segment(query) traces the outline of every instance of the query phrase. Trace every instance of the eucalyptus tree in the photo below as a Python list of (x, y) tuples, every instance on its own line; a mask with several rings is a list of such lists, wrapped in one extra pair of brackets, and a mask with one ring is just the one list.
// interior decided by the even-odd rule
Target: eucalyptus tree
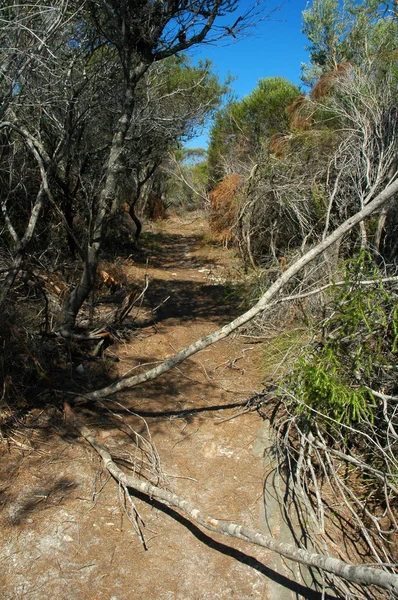
[[(349, 0), (340, 3), (333, 0), (317, 0), (303, 12), (304, 30), (311, 42), (310, 51), (311, 62), (303, 67), (303, 81), (314, 84), (307, 107), (314, 114), (321, 114), (325, 125), (332, 124), (341, 131), (343, 139), (336, 155), (331, 158), (326, 184), (328, 188), (329, 204), (327, 210), (326, 231), (332, 218), (339, 219), (367, 203), (376, 190), (390, 182), (397, 175), (396, 108), (397, 95), (396, 50), (398, 39), (397, 3), (366, 0), (360, 3)], [(361, 245), (364, 249), (369, 243), (389, 261), (396, 260), (398, 247), (396, 243), (397, 221), (396, 203), (393, 198), (383, 209), (379, 219), (375, 236), (370, 240), (364, 224), (361, 225)]]
[(238, 172), (247, 170), (247, 165), (255, 160), (255, 155), (268, 145), (274, 134), (287, 133), (289, 129), (289, 117), (287, 111), (288, 106), (294, 102), (300, 94), (299, 88), (282, 77), (271, 77), (264, 79), (260, 79), (257, 86), (249, 95), (238, 101), (231, 102), (217, 114), (211, 131), (209, 151), (209, 163), (210, 177), (215, 181), (229, 172)]
[(79, 10), (78, 3), (71, 7), (72, 2), (65, 0), (59, 0), (55, 2), (48, 0), (38, 0), (29, 4), (15, 0), (1, 0), (0, 5), (0, 57), (1, 61), (0, 72), (0, 116), (4, 119), (4, 114), (16, 91), (20, 90), (27, 72), (48, 67), (48, 60), (54, 56), (50, 48), (54, 37), (65, 21), (68, 10), (72, 13)]
[(370, 60), (379, 62), (379, 66), (391, 64), (395, 59), (394, 53), (396, 46), (398, 33), (397, 8), (395, 1), (363, 0), (359, 2), (352, 0), (313, 0), (309, 6), (303, 11), (303, 32), (307, 37), (309, 42), (310, 62), (302, 65), (301, 80), (312, 88), (323, 74), (336, 70), (338, 66), (348, 62), (352, 64), (359, 65)]
[(8, 243), (8, 256), (4, 271), (6, 275), (0, 290), (0, 307), (3, 308), (7, 294), (22, 264), (24, 254), (34, 235), (46, 198), (52, 199), (49, 183), (46, 156), (40, 150), (38, 141), (24, 122), (19, 120), (17, 116), (18, 110), (25, 104), (31, 102), (27, 91), (29, 84), (39, 71), (50, 73), (55, 57), (52, 47), (64, 24), (72, 15), (79, 14), (79, 4), (60, 0), (56, 2), (40, 0), (28, 4), (14, 1), (1, 3), (0, 8), (0, 135), (1, 157), (0, 176), (2, 188), (0, 203), (4, 226), (4, 237)]
[[(296, 240), (297, 222), (303, 230), (303, 221), (309, 218), (299, 210), (299, 220), (288, 208), (293, 203), (281, 201), (280, 195), (274, 195), (272, 186), (278, 173), (274, 166), (275, 161), (269, 161), (270, 149), (274, 136), (281, 136), (289, 134), (290, 120), (287, 108), (300, 97), (300, 89), (282, 77), (272, 77), (261, 80), (251, 94), (239, 101), (235, 101), (218, 113), (211, 131), (211, 139), (209, 149), (209, 176), (213, 184), (225, 176), (234, 172), (240, 174), (242, 183), (247, 181), (247, 186), (242, 185), (239, 201), (233, 203), (231, 211), (227, 211), (225, 205), (215, 208), (215, 217), (220, 213), (230, 215), (228, 223), (223, 218), (223, 227), (230, 226), (245, 260), (249, 261), (252, 265), (265, 254), (266, 248), (276, 252), (274, 230), (276, 225), (283, 221), (283, 239)], [(296, 180), (302, 179), (302, 174), (297, 169), (297, 160), (294, 164), (284, 165), (280, 172), (285, 181), (290, 174), (294, 174)], [(302, 183), (298, 182), (296, 196), (302, 188)]]
[[(278, 99), (278, 94), (258, 89), (241, 102), (234, 102), (217, 115), (211, 134), (209, 153), (210, 175), (216, 180), (233, 171), (241, 173), (242, 182), (238, 214), (235, 210), (230, 226), (246, 259), (252, 264), (263, 264), (298, 251), (324, 237), (330, 229), (368, 203), (375, 193), (395, 179), (397, 170), (396, 102), (397, 98), (396, 47), (398, 39), (398, 24), (393, 3), (368, 0), (359, 3), (346, 0), (342, 3), (335, 0), (315, 0), (303, 13), (304, 31), (308, 35), (311, 63), (304, 68), (303, 80), (313, 86), (309, 95), (291, 95), (285, 112), (279, 99), (280, 111), (274, 112), (272, 98)], [(377, 224), (361, 224), (359, 237), (352, 235), (344, 250), (349, 255), (357, 245), (363, 248), (371, 246), (389, 261), (396, 261), (398, 246), (396, 242), (397, 222), (396, 199), (392, 199), (383, 209)], [(264, 93), (264, 108), (259, 100), (260, 91)], [(274, 81), (274, 92), (284, 89)], [(330, 269), (334, 265), (338, 252), (330, 262)], [(273, 119), (272, 110), (278, 119)]]
[(190, 148), (186, 146), (175, 149), (169, 153), (168, 158), (162, 165), (162, 169), (166, 176), (166, 195), (173, 207), (185, 210), (190, 210), (207, 207), (209, 203), (208, 192), (208, 170), (207, 151), (202, 147)]
[(140, 234), (141, 224), (136, 214), (136, 205), (140, 200), (142, 205), (146, 204), (151, 187), (148, 183), (149, 178), (155, 184), (165, 180), (164, 169), (159, 169), (167, 160), (168, 154), (178, 146), (181, 139), (188, 139), (205, 124), (220, 104), (222, 95), (227, 89), (226, 84), (221, 84), (211, 72), (211, 62), (205, 61), (193, 66), (187, 56), (181, 55), (152, 65), (138, 86), (135, 105), (128, 134), (124, 159), (125, 167), (125, 187), (122, 200), (128, 203), (130, 214), (137, 226), (136, 239)]
[[(382, 76), (379, 70), (372, 70), (372, 62), (361, 65), (348, 65), (343, 74), (328, 78), (328, 92), (318, 98), (306, 97), (297, 109), (302, 120), (302, 129), (293, 127), (294, 121), (301, 122), (294, 114), (289, 132), (275, 137), (270, 146), (252, 158), (258, 166), (254, 177), (246, 184), (244, 199), (241, 203), (236, 234), (246, 257), (252, 263), (269, 264), (270, 260), (304, 251), (306, 246), (324, 238), (328, 232), (367, 204), (382, 189), (397, 178), (397, 79), (393, 71), (388, 71)], [(378, 219), (370, 223), (361, 223), (356, 236), (354, 232), (342, 247), (340, 258), (350, 256), (359, 248), (373, 250), (389, 262), (397, 261), (396, 233), (397, 229), (396, 197), (392, 198), (382, 209)], [(335, 269), (340, 249), (336, 246), (327, 259), (328, 264), (324, 274)]]

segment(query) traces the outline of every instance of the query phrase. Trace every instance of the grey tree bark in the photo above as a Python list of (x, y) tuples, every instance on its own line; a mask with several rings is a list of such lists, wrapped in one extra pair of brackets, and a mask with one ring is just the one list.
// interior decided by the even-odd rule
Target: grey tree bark
[(4, 122), (0, 125), (0, 129), (6, 127), (14, 130), (22, 139), (25, 145), (33, 156), (36, 162), (40, 173), (41, 185), (34, 201), (25, 230), (24, 234), (20, 239), (8, 215), (7, 208), (5, 199), (1, 203), (1, 208), (10, 236), (14, 239), (15, 249), (11, 266), (0, 289), (0, 313), (3, 311), (7, 296), (22, 266), (24, 255), (33, 236), (43, 207), (46, 195), (51, 201), (52, 197), (48, 183), (47, 171), (41, 156), (37, 150), (29, 135), (22, 129), (10, 122)]
[[(129, 4), (112, 0), (104, 5), (94, 3), (90, 5), (91, 17), (99, 32), (117, 51), (120, 61), (125, 87), (123, 109), (116, 126), (104, 175), (104, 185), (99, 197), (86, 250), (83, 273), (77, 286), (69, 293), (64, 304), (59, 333), (66, 337), (70, 336), (78, 313), (93, 287), (107, 218), (116, 194), (119, 173), (123, 167), (122, 155), (133, 112), (136, 86), (152, 64), (184, 51), (207, 40), (216, 20), (221, 16), (235, 12), (238, 6), (236, 0), (216, 0), (209, 2), (204, 0), (190, 5), (183, 2), (166, 1), (160, 4), (145, 1), (138, 12)], [(261, 2), (256, 4), (236, 21), (236, 27), (234, 31), (224, 27), (221, 33), (215, 33), (211, 42), (229, 36), (234, 37), (254, 20)], [(176, 25), (169, 32), (168, 27), (172, 22)], [(136, 60), (136, 66), (132, 67)]]
[(90, 238), (87, 245), (83, 272), (78, 284), (67, 297), (63, 308), (62, 323), (59, 330), (62, 336), (68, 337), (73, 329), (76, 317), (82, 305), (89, 295), (94, 285), (103, 235), (107, 217), (113, 200), (116, 194), (118, 175), (122, 167), (121, 157), (134, 106), (134, 91), (138, 82), (149, 67), (149, 63), (141, 62), (135, 69), (125, 93), (123, 113), (120, 117), (113, 138), (106, 169), (105, 182), (99, 200)]

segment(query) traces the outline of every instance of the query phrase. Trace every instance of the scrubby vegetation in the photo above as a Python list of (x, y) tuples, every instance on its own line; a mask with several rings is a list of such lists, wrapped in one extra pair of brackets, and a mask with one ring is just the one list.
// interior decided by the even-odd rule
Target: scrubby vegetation
[[(0, 180), (1, 186), (0, 295), (2, 363), (3, 376), (2, 402), (14, 404), (13, 396), (26, 396), (28, 382), (32, 389), (46, 379), (43, 374), (71, 364), (80, 341), (90, 350), (105, 336), (109, 339), (109, 325), (93, 311), (105, 291), (119, 294), (114, 301), (120, 305), (142, 283), (123, 281), (115, 264), (118, 256), (136, 252), (143, 220), (165, 217), (168, 202), (165, 193), (170, 179), (166, 167), (173, 152), (182, 152), (181, 140), (190, 138), (219, 105), (226, 88), (213, 73), (209, 61), (193, 64), (184, 51), (204, 40), (222, 38), (227, 32), (211, 33), (211, 25), (221, 12), (234, 9), (229, 0), (207, 8), (183, 9), (187, 23), (192, 19), (191, 37), (185, 35), (185, 25), (179, 23), (181, 5), (158, 11), (152, 2), (134, 3), (134, 9), (126, 3), (44, 1), (29, 3), (12, 2), (0, 7), (1, 66), (0, 87)], [(26, 373), (20, 378), (19, 357), (26, 362)], [(169, 30), (172, 23), (184, 34), (173, 36)], [(50, 360), (50, 365), (42, 356), (43, 352)]]
[[(127, 282), (117, 258), (138, 255), (142, 222), (166, 217), (168, 211), (207, 210), (215, 242), (237, 248), (244, 266), (245, 282), (238, 290), (257, 305), (230, 328), (229, 333), (243, 324), (248, 337), (267, 338), (271, 322), (280, 360), (268, 361), (267, 388), (259, 397), (259, 408), (271, 416), (276, 432), (275, 446), (286, 481), (286, 511), (293, 505), (304, 523), (316, 528), (313, 546), (325, 549), (335, 526), (347, 533), (341, 554), (361, 553), (387, 572), (395, 571), (397, 559), (398, 402), (397, 371), (398, 333), (397, 282), (398, 250), (398, 212), (395, 188), (398, 176), (398, 20), (396, 2), (316, 0), (303, 12), (304, 30), (309, 39), (310, 63), (301, 67), (306, 91), (280, 77), (261, 79), (250, 95), (219, 108), (230, 82), (220, 83), (207, 60), (196, 65), (186, 55), (191, 46), (235, 34), (255, 19), (255, 10), (236, 20), (234, 30), (213, 23), (237, 9), (236, 1), (181, 3), (135, 2), (13, 2), (1, 9), (0, 142), (1, 227), (0, 256), (0, 369), (1, 383), (0, 434), (11, 414), (26, 410), (31, 402), (41, 402), (48, 390), (76, 391), (76, 382), (65, 374), (75, 370), (82, 353), (96, 358), (109, 342), (123, 337), (122, 324), (145, 292), (148, 282)], [(163, 372), (226, 335), (224, 329), (182, 350), (153, 370), (140, 383)], [(187, 150), (182, 143), (214, 115), (209, 149)], [(90, 393), (93, 401), (137, 383), (133, 377)], [(386, 199), (352, 228), (349, 221), (386, 193)], [(112, 380), (112, 368), (106, 365), (96, 379), (97, 388)], [(339, 227), (345, 228), (329, 245), (325, 243)], [(110, 311), (98, 310), (100, 302), (113, 304)]]
[[(304, 30), (309, 38), (311, 63), (302, 66), (302, 78), (309, 91), (305, 93), (278, 77), (262, 81), (249, 97), (228, 104), (218, 115), (212, 130), (209, 152), (209, 172), (213, 180), (211, 221), (215, 234), (235, 244), (248, 268), (253, 269), (253, 289), (263, 290), (307, 252), (326, 239), (329, 233), (367, 204), (397, 177), (398, 27), (394, 3), (315, 1), (303, 12)], [(345, 542), (353, 551), (369, 552), (377, 563), (396, 563), (397, 505), (397, 358), (397, 201), (394, 195), (384, 208), (350, 232), (288, 282), (285, 291), (291, 300), (275, 306), (246, 330), (247, 335), (277, 339), (270, 344), (285, 347), (273, 370), (266, 367), (266, 375), (273, 374), (269, 386), (277, 406), (273, 415), (281, 461), (287, 466), (289, 497), (294, 507), (299, 497), (317, 531), (323, 534), (347, 519), (350, 523), (347, 539), (359, 536), (359, 543)], [(292, 328), (292, 317), (296, 327), (303, 327), (314, 339), (309, 343), (302, 334), (304, 349), (285, 348), (286, 332)], [(281, 329), (281, 345), (274, 329), (276, 321)], [(233, 177), (240, 182), (236, 191), (231, 190)]]

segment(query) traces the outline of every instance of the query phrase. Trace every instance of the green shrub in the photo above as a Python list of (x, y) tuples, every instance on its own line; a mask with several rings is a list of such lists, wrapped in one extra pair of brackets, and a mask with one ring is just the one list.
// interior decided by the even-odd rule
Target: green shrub
[[(310, 414), (313, 409), (340, 423), (355, 425), (366, 419), (374, 421), (377, 404), (370, 389), (384, 389), (394, 391), (395, 384), (392, 367), (396, 362), (398, 339), (398, 307), (393, 294), (388, 288), (388, 283), (383, 282), (378, 270), (369, 254), (364, 252), (357, 258), (346, 262), (345, 269), (346, 286), (333, 289), (332, 313), (323, 323), (321, 338), (311, 345), (297, 362), (289, 381), (290, 390), (299, 402), (297, 410), (299, 414)], [(371, 279), (372, 285), (362, 283)]]
[(298, 413), (311, 413), (308, 409), (312, 408), (338, 422), (350, 425), (359, 422), (366, 416), (373, 422), (373, 414), (374, 402), (373, 397), (367, 388), (363, 386), (352, 387), (352, 383), (342, 378), (342, 365), (332, 348), (328, 347), (311, 361), (301, 360), (296, 367), (298, 395), (302, 404), (298, 407)]

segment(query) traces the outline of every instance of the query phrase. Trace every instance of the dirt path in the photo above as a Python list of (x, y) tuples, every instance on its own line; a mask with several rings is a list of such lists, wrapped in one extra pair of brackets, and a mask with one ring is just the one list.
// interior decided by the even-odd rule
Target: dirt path
[[(122, 507), (123, 492), (102, 470), (97, 454), (63, 422), (57, 407), (33, 410), (22, 429), (8, 447), (2, 444), (0, 503), (2, 535), (0, 546), (0, 596), (6, 600), (95, 600), (177, 599), (182, 600), (316, 598), (304, 586), (296, 585), (299, 576), (266, 551), (231, 540), (208, 536), (172, 510), (140, 497), (133, 497), (134, 506), (143, 522), (141, 541)], [(215, 517), (227, 519), (267, 530), (264, 508), (263, 484), (273, 465), (263, 458), (270, 443), (267, 430), (258, 413), (249, 411), (237, 417), (249, 399), (261, 390), (261, 379), (259, 347), (244, 343), (241, 338), (232, 338), (211, 347), (155, 381), (119, 396), (120, 406), (110, 402), (94, 409), (82, 404), (80, 411), (99, 439), (121, 460), (143, 461), (141, 469), (158, 467), (161, 483)], [(239, 311), (224, 277), (235, 261), (230, 253), (204, 244), (205, 222), (170, 219), (158, 233), (146, 235), (144, 256), (126, 268), (129, 280), (142, 281), (146, 269), (151, 281), (142, 311), (136, 316), (131, 339), (110, 350), (120, 358), (116, 368), (118, 376), (160, 360), (229, 321)], [(161, 464), (146, 463), (146, 457), (137, 451), (134, 431), (145, 436), (149, 432)], [(281, 521), (275, 504), (267, 522), (274, 535), (280, 535)], [(96, 370), (91, 370), (91, 385), (98, 388)], [(114, 418), (110, 411), (118, 411), (124, 422)], [(82, 366), (90, 375), (91, 363)]]

